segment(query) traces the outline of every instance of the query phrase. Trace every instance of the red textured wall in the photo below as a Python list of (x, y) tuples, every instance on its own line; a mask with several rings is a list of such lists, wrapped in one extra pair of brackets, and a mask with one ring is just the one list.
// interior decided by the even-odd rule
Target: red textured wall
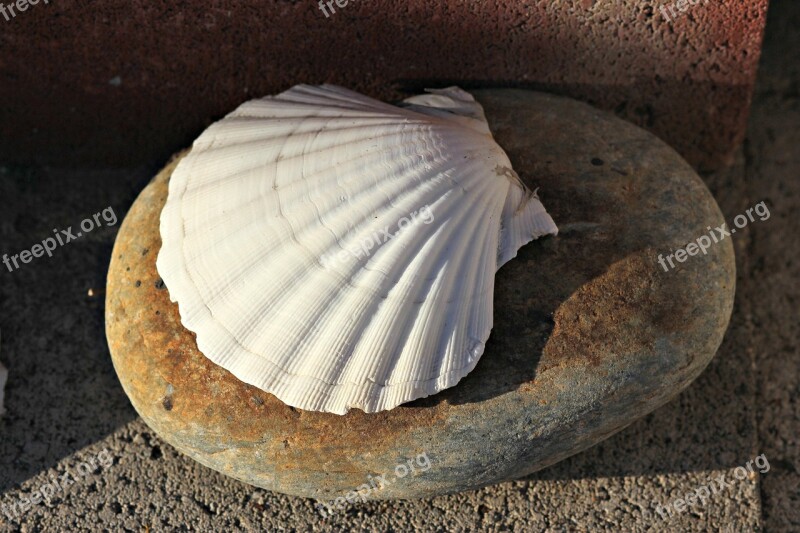
[[(20, 163), (78, 164), (101, 166), (157, 161), (189, 143), (204, 127), (247, 99), (281, 91), (297, 83), (336, 83), (385, 99), (396, 99), (427, 86), (457, 83), (465, 88), (499, 86), (536, 88), (570, 96), (607, 108), (661, 136), (700, 169), (713, 169), (725, 163), (742, 139), (759, 53), (767, 0), (690, 0), (650, 1), (626, 0), (519, 1), (351, 0), (326, 19), (315, 0), (223, 0), (197, 1), (129, 0), (95, 1), (42, 0), (6, 21), (0, 13), (0, 159)], [(660, 8), (680, 2), (686, 11), (667, 21)]]

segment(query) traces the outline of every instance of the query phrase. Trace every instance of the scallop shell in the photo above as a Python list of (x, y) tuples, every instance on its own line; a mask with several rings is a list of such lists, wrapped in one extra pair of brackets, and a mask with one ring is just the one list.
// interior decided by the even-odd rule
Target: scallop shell
[(300, 85), (276, 96), (249, 101), (204, 131), (171, 176), (168, 199), (161, 216), (162, 243), (156, 266), (179, 309), (183, 325), (196, 334), (199, 351), (243, 381), (271, 393), (289, 405), (303, 409), (343, 414), (353, 407), (369, 412), (386, 410), (452, 386), (476, 366), (492, 328), (494, 273), (527, 242), (558, 230), (533, 191), (525, 188), (503, 150), (494, 142), (480, 105), (466, 91), (453, 87), (410, 98), (398, 108), (339, 87)]

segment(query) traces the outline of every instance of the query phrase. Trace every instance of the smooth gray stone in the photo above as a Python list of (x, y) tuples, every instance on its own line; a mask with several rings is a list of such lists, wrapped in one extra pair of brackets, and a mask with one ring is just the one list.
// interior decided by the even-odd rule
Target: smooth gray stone
[[(168, 177), (177, 163), (176, 158), (146, 187), (121, 226), (110, 267), (106, 311), (108, 341), (120, 381), (139, 414), (162, 438), (201, 463), (253, 485), (285, 493), (330, 500), (359, 489), (367, 499), (422, 497), (470, 489), (527, 475), (597, 443), (674, 397), (701, 373), (721, 343), (732, 310), (735, 276), (733, 250), (729, 237), (665, 272), (657, 260), (723, 224), (723, 217), (709, 191), (685, 161), (653, 135), (587, 105), (563, 98), (522, 90), (485, 90), (474, 93), (484, 106), (497, 141), (506, 149), (517, 172), (530, 187), (539, 189), (540, 197), (559, 227), (560, 235), (532, 242), (498, 272), (496, 279), (494, 329), (478, 367), (455, 387), (384, 413), (368, 414), (353, 409), (345, 416), (301, 411), (287, 406), (271, 395), (240, 382), (198, 353), (193, 335), (181, 326), (179, 316), (156, 272), (155, 261), (160, 244), (158, 218), (166, 198)], [(415, 472), (402, 476), (402, 467), (410, 460)], [(377, 475), (388, 480), (382, 488), (372, 488)]]

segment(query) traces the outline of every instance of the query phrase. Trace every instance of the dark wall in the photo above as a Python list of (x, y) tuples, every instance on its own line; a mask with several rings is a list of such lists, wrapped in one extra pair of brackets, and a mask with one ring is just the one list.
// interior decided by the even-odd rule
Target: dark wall
[(678, 1), (605, 0), (533, 1), (351, 0), (326, 18), (314, 0), (165, 1), (161, 0), (94, 1), (41, 0), (6, 20), (0, 13), (0, 157), (9, 162), (63, 165), (113, 166), (161, 160), (191, 142), (207, 125), (247, 99), (278, 92), (298, 83), (336, 83), (385, 99), (396, 99), (427, 86), (457, 83), (465, 88), (504, 86), (536, 88), (576, 97), (606, 108), (660, 135), (700, 169), (713, 169), (725, 163), (742, 139), (760, 46), (767, 0), (680, 0), (685, 12), (661, 11)]

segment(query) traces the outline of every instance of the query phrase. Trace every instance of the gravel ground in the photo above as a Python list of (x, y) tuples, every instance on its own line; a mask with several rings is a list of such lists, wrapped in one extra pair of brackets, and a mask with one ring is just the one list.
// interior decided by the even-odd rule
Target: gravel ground
[(797, 320), (800, 303), (800, 193), (800, 94), (800, 4), (789, 1), (775, 2), (766, 37), (766, 46), (745, 149), (747, 161), (746, 196), (754, 202), (766, 198), (776, 216), (761, 225), (754, 226), (751, 245), (747, 252), (749, 268), (742, 296), (749, 301), (752, 338), (749, 348), (754, 354), (757, 386), (756, 409), (758, 433), (761, 450), (770, 458), (773, 469), (762, 481), (763, 523), (768, 531), (800, 531), (800, 368), (800, 325)]
[[(349, 508), (336, 517), (322, 518), (310, 501), (257, 490), (192, 462), (164, 443), (138, 419), (116, 379), (105, 344), (102, 289), (109, 256), (118, 224), (106, 223), (54, 252), (54, 258), (39, 258), (11, 273), (3, 271), (0, 287), (1, 360), (9, 370), (5, 416), (0, 422), (0, 505), (8, 507), (59, 479), (74, 481), (45, 502), (33, 505), (18, 518), (9, 519), (0, 507), (0, 531), (111, 530), (115, 531), (346, 530), (442, 531), (481, 530), (536, 531), (659, 531), (663, 530), (782, 531), (800, 530), (800, 399), (800, 360), (797, 356), (800, 249), (800, 191), (800, 110), (798, 91), (800, 4), (789, 0), (773, 0), (762, 63), (746, 144), (737, 164), (727, 171), (704, 177), (729, 221), (764, 199), (772, 214), (767, 221), (757, 220), (733, 237), (737, 255), (738, 282), (736, 307), (726, 339), (707, 371), (675, 400), (597, 446), (526, 479), (459, 494), (418, 501), (376, 502)], [(45, 168), (0, 168), (0, 239), (2, 252), (16, 253), (49, 236), (53, 228), (63, 229), (111, 206), (119, 219), (157, 168), (91, 172)], [(654, 510), (723, 476), (728, 485), (701, 505), (664, 521)], [(736, 468), (763, 453), (771, 466), (768, 473), (736, 479)]]

